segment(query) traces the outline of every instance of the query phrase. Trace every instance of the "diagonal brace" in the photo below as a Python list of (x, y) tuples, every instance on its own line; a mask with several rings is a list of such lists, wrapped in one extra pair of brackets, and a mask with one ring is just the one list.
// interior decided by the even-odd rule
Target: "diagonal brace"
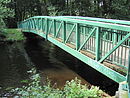
[(65, 41), (65, 44), (67, 42), (74, 29), (76, 26), (76, 24), (74, 24), (70, 32)]
[(60, 30), (62, 26), (63, 22), (63, 20), (60, 24), (60, 25), (56, 33), (55, 37), (57, 37)]
[(53, 22), (52, 20), (48, 31), (48, 33), (49, 33), (51, 29)]
[(102, 62), (115, 51), (126, 39), (130, 37), (130, 33), (128, 33), (116, 46), (106, 54), (103, 58), (99, 60), (100, 64)]
[[(42, 30), (45, 30), (46, 25), (47, 21), (46, 23), (47, 19), (45, 18), (43, 19), (42, 20)], [(43, 20), (44, 20), (44, 21), (43, 22)]]
[(96, 29), (95, 26), (90, 33), (90, 34), (86, 39), (83, 44), (82, 44), (78, 50), (79, 51), (80, 51), (90, 38), (93, 34)]

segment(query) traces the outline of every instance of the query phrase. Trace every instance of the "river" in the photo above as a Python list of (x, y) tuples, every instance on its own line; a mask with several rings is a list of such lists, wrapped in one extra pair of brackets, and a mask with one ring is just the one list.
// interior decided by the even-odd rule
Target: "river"
[(21, 82), (23, 80), (29, 78), (29, 76), (27, 72), (29, 70), (33, 67), (35, 67), (40, 74), (42, 75), (43, 81), (48, 77), (52, 82), (52, 83), (56, 84), (57, 87), (62, 88), (66, 81), (69, 80), (73, 79), (77, 77), (81, 80), (83, 84), (87, 84), (89, 83), (96, 86), (100, 86), (101, 89), (107, 93), (111, 95), (114, 95), (118, 88), (118, 84), (111, 80), (106, 77), (90, 67), (74, 57), (69, 54), (51, 43), (41, 38), (37, 37), (33, 35), (29, 35), (28, 34), (29, 38), (26, 42), (17, 42), (9, 44), (0, 44), (0, 96), (5, 94), (6, 92), (6, 88), (15, 87), (19, 87), (23, 85)]

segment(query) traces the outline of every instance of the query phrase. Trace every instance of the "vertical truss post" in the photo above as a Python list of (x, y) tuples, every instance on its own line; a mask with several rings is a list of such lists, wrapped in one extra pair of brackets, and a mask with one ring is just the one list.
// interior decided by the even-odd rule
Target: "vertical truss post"
[(30, 24), (29, 20), (27, 21), (28, 25), (27, 29), (29, 30), (30, 28)]
[(32, 23), (31, 22), (32, 22), (30, 18), (29, 22), (30, 21), (30, 29), (32, 29)]
[(31, 19), (32, 29), (34, 29), (34, 24), (33, 26), (34, 22), (33, 24), (33, 19)]
[(57, 21), (53, 20), (53, 35), (55, 38), (56, 34), (56, 22)]
[(35, 30), (37, 30), (37, 19), (36, 18), (34, 19), (35, 25)]
[(38, 30), (38, 20), (40, 19), (36, 18), (36, 30)]
[(33, 19), (31, 19), (31, 24), (33, 30)]
[(79, 29), (79, 25), (80, 24), (76, 23), (76, 50), (78, 50), (80, 46), (80, 34)]
[(63, 22), (63, 26), (62, 24), (63, 28), (63, 39), (62, 37), (63, 43), (65, 43), (66, 37), (66, 25), (64, 20)]
[(36, 29), (35, 20), (34, 18), (33, 21), (33, 28)]
[(96, 60), (98, 61), (100, 58), (100, 29), (102, 28), (98, 27), (97, 26), (96, 33), (96, 41), (95, 39), (96, 43), (95, 41), (96, 49)]
[(31, 30), (31, 20), (29, 20), (29, 30)]
[(44, 29), (43, 24), (44, 24), (43, 19), (42, 17), (41, 20), (42, 18), (41, 22), (42, 20), (41, 24), (41, 28), (42, 32), (44, 32), (43, 29)]
[(46, 17), (46, 28), (45, 32), (46, 36), (46, 41), (48, 38), (48, 19)]

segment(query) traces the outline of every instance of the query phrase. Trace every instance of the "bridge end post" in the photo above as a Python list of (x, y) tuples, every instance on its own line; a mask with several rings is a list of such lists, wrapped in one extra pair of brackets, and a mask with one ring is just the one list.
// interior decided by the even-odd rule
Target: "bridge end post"
[(130, 98), (129, 94), (128, 85), (127, 81), (122, 81), (124, 82), (119, 83), (119, 87), (117, 92), (116, 93), (115, 98)]
[(119, 83), (119, 88), (117, 94), (118, 97), (116, 98), (130, 98), (130, 46), (129, 48), (129, 57), (128, 70), (127, 74), (126, 81)]
[(129, 56), (128, 61), (129, 59), (128, 67), (127, 78), (128, 88), (127, 86), (128, 94), (129, 98), (130, 98), (130, 46), (129, 48)]
[(45, 33), (46, 31), (45, 35), (46, 33), (46, 38), (45, 38), (47, 41), (48, 37), (48, 19), (46, 17), (46, 28)]

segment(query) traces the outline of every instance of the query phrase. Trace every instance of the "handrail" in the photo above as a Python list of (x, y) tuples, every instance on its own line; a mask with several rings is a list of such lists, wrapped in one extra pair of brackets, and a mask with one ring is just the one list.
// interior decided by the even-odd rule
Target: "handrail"
[(110, 23), (119, 24), (126, 25), (130, 25), (130, 21), (124, 20), (110, 19), (100, 18), (90, 17), (76, 16), (59, 16), (61, 17), (68, 18), (77, 19), (88, 20), (102, 22)]
[(107, 23), (96, 21), (82, 20), (73, 19), (69, 18), (59, 17), (43, 16), (35, 16), (33, 17), (32, 17), (23, 21), (22, 23), (28, 21), (29, 19), (42, 18), (55, 19), (56, 20), (69, 22), (74, 23), (78, 23), (86, 25), (90, 25), (94, 26), (107, 28), (119, 30), (123, 31), (130, 32), (130, 26), (126, 25), (117, 24)]

